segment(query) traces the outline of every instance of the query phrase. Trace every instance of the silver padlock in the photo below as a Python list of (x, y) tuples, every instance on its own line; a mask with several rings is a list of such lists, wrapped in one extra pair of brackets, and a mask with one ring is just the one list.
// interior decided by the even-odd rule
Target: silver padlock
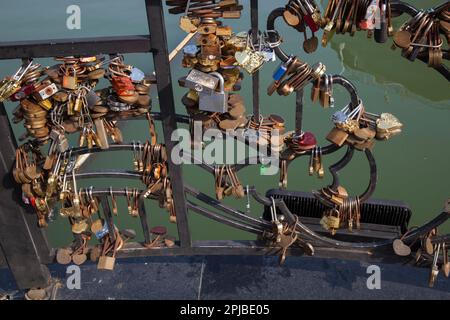
[(204, 93), (203, 91), (199, 92), (199, 109), (203, 111), (224, 113), (228, 111), (228, 93), (224, 91), (224, 81), (225, 83), (223, 76), (217, 72), (213, 72), (208, 75), (211, 76), (215, 76), (219, 81), (219, 92), (213, 91), (213, 93), (211, 94)]
[(59, 153), (67, 151), (69, 148), (69, 142), (65, 134), (61, 134), (59, 137), (57, 146)]
[(101, 99), (93, 90), (89, 90), (86, 95), (86, 100), (88, 109), (89, 108), (91, 108), (98, 103)]
[(198, 92), (198, 93), (209, 94), (209, 95), (213, 94), (218, 84), (219, 80), (217, 77), (211, 76), (212, 73), (208, 74), (195, 69), (192, 69), (186, 78), (185, 87), (192, 89)]
[(49, 135), (50, 139), (53, 141), (51, 149), (54, 150), (55, 147), (57, 151), (61, 153), (67, 151), (69, 148), (69, 142), (67, 138), (63, 132), (57, 129), (52, 129), (52, 130)]

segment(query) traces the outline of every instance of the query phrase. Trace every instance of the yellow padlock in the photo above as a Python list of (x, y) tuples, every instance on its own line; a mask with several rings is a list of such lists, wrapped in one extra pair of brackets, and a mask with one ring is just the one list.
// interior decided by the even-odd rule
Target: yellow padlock
[(76, 113), (80, 113), (82, 109), (82, 98), (78, 95), (75, 100), (73, 107), (73, 111)]
[(39, 101), (38, 104), (45, 109), (49, 111), (50, 110), (51, 110), (53, 106), (51, 101), (48, 99), (44, 99), (46, 100)]
[(328, 227), (331, 232), (332, 236), (336, 234), (336, 230), (339, 229), (340, 225), (340, 215), (338, 210), (334, 209), (328, 216), (328, 222), (327, 220)]

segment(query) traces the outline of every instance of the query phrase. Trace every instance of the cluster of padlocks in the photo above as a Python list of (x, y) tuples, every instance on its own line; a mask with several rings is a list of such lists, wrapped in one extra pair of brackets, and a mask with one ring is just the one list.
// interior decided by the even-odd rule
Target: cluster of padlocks
[[(15, 166), (12, 173), (15, 181), (22, 186), (22, 200), (33, 207), (38, 217), (38, 222), (41, 227), (46, 227), (56, 214), (67, 218), (76, 239), (74, 246), (62, 249), (57, 256), (59, 262), (64, 263), (74, 262), (80, 264), (85, 261), (88, 248), (88, 240), (95, 236), (106, 251), (99, 257), (113, 257), (120, 248), (121, 234), (117, 231), (117, 243), (106, 243), (105, 236), (109, 231), (107, 221), (93, 218), (99, 210), (100, 201), (93, 188), (78, 188), (76, 172), (85, 159), (75, 152), (85, 150), (85, 154), (96, 149), (109, 149), (112, 143), (118, 145), (123, 144), (123, 137), (117, 122), (119, 118), (142, 117), (148, 120), (150, 136), (146, 143), (134, 142), (133, 168), (142, 176), (142, 182), (146, 187), (142, 193), (137, 189), (125, 188), (123, 194), (126, 198), (129, 214), (134, 217), (140, 216), (139, 200), (141, 196), (157, 200), (161, 208), (166, 208), (170, 214), (170, 222), (176, 222), (176, 218), (167, 166), (167, 155), (164, 145), (157, 143), (153, 120), (150, 113), (151, 109), (150, 86), (155, 82), (152, 76), (146, 76), (143, 71), (133, 66), (125, 64), (122, 55), (107, 58), (102, 56), (56, 57), (58, 63), (53, 66), (44, 67), (32, 60), (25, 62), (13, 76), (5, 78), (0, 85), (0, 99), (19, 103), (13, 112), (13, 123), (23, 122), (26, 132), (19, 140), (27, 140), (17, 148)], [(111, 189), (110, 197), (113, 204), (113, 213), (118, 215), (115, 195)], [(101, 89), (95, 88), (101, 79), (109, 80), (109, 86)], [(70, 138), (71, 134), (79, 136), (74, 146)], [(98, 268), (113, 268), (110, 264), (106, 266), (101, 261)]]
[[(240, 89), (239, 83), (242, 78), (242, 69), (251, 75), (260, 70), (266, 63), (276, 61), (275, 49), (281, 44), (282, 39), (276, 30), (259, 31), (253, 35), (252, 31), (233, 33), (230, 27), (224, 26), (218, 18), (210, 16), (213, 5), (209, 5), (197, 1), (187, 2), (183, 5), (177, 3), (178, 10), (172, 13), (183, 14), (180, 20), (180, 26), (184, 31), (195, 34), (195, 44), (184, 47), (183, 67), (192, 69), (187, 75), (178, 80), (181, 86), (190, 89), (181, 99), (193, 121), (201, 121), (204, 128), (216, 127), (224, 131), (242, 128), (249, 132), (245, 136), (250, 138), (252, 129), (258, 132), (257, 139), (259, 144), (270, 144), (272, 130), (276, 129), (280, 132), (281, 169), (280, 186), (287, 187), (287, 166), (284, 162), (311, 151), (310, 172), (320, 172), (319, 177), (323, 177), (322, 148), (318, 146), (314, 133), (301, 131), (285, 132), (284, 119), (274, 114), (256, 119), (252, 116), (246, 117), (243, 98), (231, 92)], [(328, 140), (340, 147), (345, 144), (353, 146), (358, 150), (372, 149), (375, 140), (385, 140), (401, 132), (402, 125), (393, 115), (386, 113), (379, 115), (367, 113), (360, 99), (359, 105), (348, 105), (333, 115), (332, 120), (335, 126), (327, 136)], [(286, 62), (281, 62), (273, 74), (273, 81), (266, 91), (270, 95), (276, 92), (283, 97), (303, 89), (308, 83), (313, 83), (311, 98), (313, 102), (319, 101), (324, 108), (334, 107), (333, 88), (333, 76), (326, 74), (326, 66), (319, 62), (312, 66), (294, 56), (290, 56)], [(314, 33), (323, 25), (327, 18), (322, 18), (315, 1), (288, 1), (283, 17), (292, 26), (306, 25)], [(217, 166), (215, 170), (216, 194), (219, 200), (225, 195), (245, 196), (239, 190), (240, 183), (232, 177), (237, 177), (232, 167)], [(343, 186), (338, 188), (325, 188), (315, 193), (320, 200), (329, 207), (338, 210), (350, 198)], [(216, 5), (222, 8), (238, 5), (237, 1), (220, 2)], [(324, 227), (331, 230), (339, 227), (331, 227), (331, 219), (324, 218)], [(358, 209), (359, 203), (356, 198), (352, 200), (351, 212)], [(340, 11), (351, 6), (342, 0)], [(224, 182), (226, 177), (231, 177), (228, 183)], [(359, 215), (355, 214), (354, 219), (359, 221)], [(330, 217), (328, 210), (323, 217)], [(205, 6), (204, 10), (193, 10)], [(329, 7), (327, 13), (333, 10)], [(366, 5), (365, 10), (370, 10)], [(171, 5), (171, 1), (166, 2)]]
[[(93, 188), (77, 188), (77, 172), (83, 150), (104, 149), (125, 144), (116, 120), (137, 117), (148, 119), (150, 136), (145, 143), (133, 142), (133, 171), (139, 174), (146, 189), (126, 188), (118, 193), (126, 198), (129, 216), (142, 218), (142, 198), (156, 199), (160, 206), (168, 211), (170, 222), (177, 222), (168, 165), (169, 157), (164, 144), (158, 144), (151, 112), (150, 86), (156, 81), (136, 67), (126, 64), (121, 55), (108, 57), (55, 57), (58, 63), (51, 67), (43, 67), (32, 60), (25, 62), (15, 74), (2, 80), (0, 84), (0, 101), (8, 100), (20, 103), (13, 112), (15, 123), (23, 122), (26, 132), (20, 139), (25, 141), (17, 150), (13, 177), (22, 188), (24, 201), (35, 209), (40, 226), (44, 227), (56, 210), (70, 221), (72, 233), (77, 237), (76, 245), (59, 251), (57, 257), (59, 263), (84, 263), (89, 251), (93, 260), (98, 260), (100, 269), (113, 269), (116, 254), (135, 234), (129, 230), (118, 230), (109, 220), (92, 218), (99, 210), (100, 199)], [(327, 147), (318, 146), (315, 133), (301, 130), (286, 131), (284, 119), (276, 114), (256, 117), (247, 115), (243, 97), (238, 94), (245, 71), (251, 75), (278, 58), (276, 52), (283, 39), (276, 30), (234, 32), (219, 19), (239, 18), (242, 7), (237, 0), (208, 1), (196, 0), (188, 1), (166, 0), (170, 13), (181, 14), (180, 28), (194, 37), (194, 44), (183, 44), (182, 66), (191, 70), (177, 82), (189, 91), (181, 99), (192, 123), (200, 121), (203, 129), (217, 128), (229, 135), (242, 128), (246, 139), (255, 138), (258, 145), (268, 145), (280, 152), (280, 188), (287, 188), (288, 163), (302, 155), (310, 155), (308, 174), (323, 178), (325, 174), (323, 162)], [(330, 0), (322, 17), (314, 0), (288, 0), (282, 16), (288, 24), (305, 34), (304, 51), (310, 53), (316, 50), (318, 41), (314, 33), (324, 27), (322, 45), (326, 45), (334, 33), (354, 33), (358, 30), (365, 30), (379, 42), (383, 42), (386, 35), (394, 35), (394, 41), (411, 60), (428, 47), (430, 64), (435, 66), (441, 62), (439, 30), (448, 17), (448, 9), (438, 13), (424, 13), (403, 25), (396, 34), (392, 28), (390, 0), (365, 1)], [(332, 130), (325, 136), (335, 150), (345, 145), (360, 151), (372, 150), (376, 141), (385, 141), (401, 133), (403, 124), (391, 113), (374, 114), (367, 111), (361, 98), (357, 97), (357, 103), (353, 100), (331, 115)], [(320, 62), (310, 65), (293, 54), (275, 68), (266, 94), (285, 96), (301, 92), (311, 83), (311, 101), (320, 103), (323, 108), (334, 108), (333, 88), (336, 77), (326, 73), (326, 66)], [(340, 227), (360, 228), (361, 200), (358, 196), (351, 197), (342, 185), (330, 185), (312, 193), (325, 207), (320, 224), (333, 236)], [(283, 262), (288, 247), (296, 243), (312, 254), (314, 250), (310, 244), (300, 239), (296, 230), (297, 221), (288, 221), (277, 213), (275, 204), (271, 207), (273, 230), (263, 236), (271, 246), (279, 246)], [(214, 164), (215, 194), (218, 201), (229, 195), (243, 199), (248, 194), (238, 177), (235, 166)], [(156, 227), (151, 230), (153, 238), (148, 247), (172, 247), (175, 240), (166, 235), (166, 228)], [(111, 200), (113, 216), (118, 214), (116, 194), (112, 189), (106, 201)], [(101, 244), (90, 251), (88, 243), (94, 235)], [(67, 137), (71, 134), (78, 134), (78, 144), (71, 146)], [(95, 89), (101, 78), (109, 81), (107, 88)], [(314, 34), (309, 40), (306, 35), (306, 27)], [(422, 44), (429, 41), (429, 46), (420, 47), (417, 42)], [(275, 131), (280, 139), (274, 144)]]

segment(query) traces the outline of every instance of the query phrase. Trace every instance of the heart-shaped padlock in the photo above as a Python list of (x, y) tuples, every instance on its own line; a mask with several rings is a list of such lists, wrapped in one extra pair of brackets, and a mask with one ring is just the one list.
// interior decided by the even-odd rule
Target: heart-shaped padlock
[(382, 132), (388, 132), (393, 131), (399, 129), (401, 129), (403, 125), (395, 116), (389, 113), (382, 113), (379, 119), (377, 119), (377, 130), (378, 130)]
[(235, 54), (235, 58), (237, 63), (242, 66), (243, 65), (248, 62), (248, 61), (250, 58), (250, 56), (247, 50), (243, 50), (245, 51), (237, 51)]

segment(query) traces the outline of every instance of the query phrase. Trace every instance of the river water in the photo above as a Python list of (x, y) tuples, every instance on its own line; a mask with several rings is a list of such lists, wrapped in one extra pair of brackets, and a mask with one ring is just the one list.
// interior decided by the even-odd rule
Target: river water
[[(377, 142), (374, 152), (378, 167), (378, 186), (373, 198), (403, 200), (409, 204), (414, 212), (410, 226), (421, 225), (439, 213), (445, 200), (450, 196), (450, 125), (450, 97), (449, 84), (443, 77), (420, 61), (412, 63), (400, 56), (400, 50), (390, 50), (392, 40), (385, 44), (378, 44), (361, 31), (355, 37), (336, 35), (327, 49), (320, 47), (313, 55), (306, 55), (302, 48), (303, 35), (278, 20), (276, 25), (284, 40), (283, 47), (285, 51), (297, 55), (307, 63), (324, 62), (329, 74), (341, 74), (353, 82), (368, 111), (375, 113), (390, 112), (397, 116), (404, 125), (403, 133), (386, 142)], [(143, 0), (131, 0), (127, 1), (113, 0), (81, 1), (51, 0), (35, 2), (17, 0), (8, 2), (8, 8), (0, 11), (0, 41), (36, 40), (40, 39), (148, 34)], [(275, 113), (285, 117), (288, 130), (294, 127), (295, 97), (266, 96), (265, 90), (278, 63), (267, 63), (261, 72), (261, 110), (264, 115)], [(252, 239), (253, 235), (238, 231), (189, 212), (189, 222), (193, 239)], [(369, 175), (367, 161), (363, 153), (357, 152), (351, 164), (345, 168), (341, 175), (342, 183), (352, 195), (361, 193), (367, 186)], [(312, 104), (307, 96), (304, 111), (304, 129), (315, 133), (321, 145), (327, 144), (324, 138), (331, 127), (330, 118), (333, 110), (324, 110), (317, 104)], [(308, 159), (303, 158), (290, 165), (288, 189), (308, 191), (327, 185), (332, 176), (327, 171), (323, 181), (307, 175)], [(130, 153), (116, 152), (93, 156), (84, 170), (94, 170), (99, 168), (132, 169), (132, 159)], [(252, 166), (241, 171), (238, 176), (243, 184), (255, 185), (262, 194), (268, 189), (278, 187), (278, 176), (261, 176), (259, 166)], [(184, 165), (184, 176), (187, 183), (213, 196), (214, 178), (197, 167)], [(52, 245), (63, 245), (70, 242), (70, 226), (64, 218), (57, 217), (47, 230)], [(122, 125), (125, 141), (138, 140), (143, 142), (149, 137), (146, 121), (133, 121)], [(168, 214), (154, 203), (148, 202), (146, 206), (149, 216), (150, 225), (167, 225), (171, 234), (176, 235), (176, 226), (168, 223)], [(179, 102), (186, 89), (177, 87), (177, 79), (188, 72), (181, 67), (181, 55), (171, 63), (178, 113), (185, 113), (184, 106)], [(174, 48), (185, 35), (177, 26), (179, 17), (165, 14), (169, 48)], [(66, 8), (73, 3), (81, 8), (81, 30), (68, 30), (66, 26)], [(128, 54), (125, 60), (149, 74), (153, 69), (151, 54)], [(242, 0), (245, 10), (240, 20), (225, 20), (226, 24), (231, 25), (236, 32), (250, 29), (249, 0)], [(80, 186), (114, 187), (139, 186), (135, 181), (103, 180), (79, 182)], [(264, 28), (270, 11), (285, 4), (285, 0), (260, 1), (260, 29)], [(124, 200), (119, 200), (120, 212), (116, 224), (121, 228), (139, 228), (139, 220), (128, 217)], [(246, 74), (240, 94), (245, 97), (248, 113), (251, 113), (251, 77)], [(0, 61), (1, 76), (14, 73), (20, 61)], [(337, 108), (349, 103), (347, 93), (336, 87), (334, 91)], [(344, 149), (335, 154), (324, 158), (324, 166), (329, 166), (342, 157)], [(245, 211), (246, 200), (225, 199), (226, 203)], [(413, 1), (416, 7), (427, 8), (436, 5), (441, 1)], [(251, 201), (251, 216), (261, 216), (262, 207)], [(156, 91), (153, 89), (153, 110), (158, 112), (159, 106)], [(13, 127), (17, 136), (25, 131), (21, 124)], [(52, 65), (52, 59), (37, 59), (43, 65)], [(395, 27), (399, 26), (406, 17), (395, 18)], [(15, 105), (9, 102), (6, 107), (11, 112)], [(157, 128), (162, 140), (162, 131), (158, 123)], [(448, 224), (442, 231), (450, 231)], [(309, 87), (305, 92), (309, 96)]]

